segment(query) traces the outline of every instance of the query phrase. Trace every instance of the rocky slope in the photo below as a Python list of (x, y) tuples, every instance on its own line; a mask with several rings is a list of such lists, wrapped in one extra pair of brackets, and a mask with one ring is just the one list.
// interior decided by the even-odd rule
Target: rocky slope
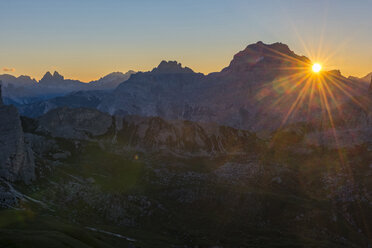
[(196, 123), (188, 121), (176, 120), (171, 121), (162, 119), (158, 117), (151, 117), (129, 116), (124, 117), (118, 116), (111, 116), (107, 114), (93, 109), (79, 108), (74, 109), (68, 108), (57, 108), (37, 119), (37, 127), (34, 128), (36, 133), (42, 133), (56, 138), (60, 138), (78, 140), (106, 140), (109, 145), (111, 144), (122, 149), (128, 148), (151, 151), (165, 150), (179, 153), (180, 154), (202, 154), (208, 156), (212, 156), (218, 154), (236, 154), (247, 153), (252, 148), (257, 145), (255, 136), (247, 131), (239, 130), (229, 127), (221, 126), (211, 123)]
[[(274, 132), (271, 139), (264, 141), (249, 132), (215, 124), (199, 123), (181, 120), (165, 120), (158, 117), (113, 116), (91, 109), (78, 109), (58, 108), (35, 120), (25, 120), (24, 123), (37, 158), (38, 175), (43, 175), (35, 185), (23, 191), (45, 205), (36, 210), (31, 205), (37, 220), (40, 216), (56, 217), (73, 224), (75, 228), (90, 227), (85, 231), (92, 234), (93, 230), (119, 234), (130, 239), (133, 247), (184, 247), (207, 246), (237, 247), (252, 243), (269, 247), (285, 246), (322, 247), (368, 247), (371, 202), (371, 156), (365, 143), (343, 148), (341, 156), (338, 150), (320, 145), (308, 145), (304, 142), (306, 135), (315, 129), (308, 126), (296, 126)], [(100, 239), (109, 243), (108, 234)], [(21, 222), (19, 228), (29, 225)]]

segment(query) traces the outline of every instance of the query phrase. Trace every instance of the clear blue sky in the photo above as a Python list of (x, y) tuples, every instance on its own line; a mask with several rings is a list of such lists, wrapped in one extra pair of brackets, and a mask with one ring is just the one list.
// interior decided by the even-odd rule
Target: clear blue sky
[(4, 68), (16, 70), (7, 72), (16, 75), (26, 74), (38, 79), (48, 70), (57, 70), (67, 77), (88, 81), (113, 71), (140, 70), (149, 70), (163, 60), (177, 60), (197, 71), (206, 73), (220, 70), (228, 64), (234, 54), (249, 44), (261, 40), (266, 43), (280, 41), (289, 45), (296, 53), (308, 56), (315, 60), (321, 60), (328, 55), (332, 55), (325, 66), (331, 69), (339, 68), (343, 74), (361, 76), (372, 71), (372, 0), (357, 1), (345, 0), (275, 0), (246, 1), (238, 0), (119, 0), (66, 0), (62, 1), (44, 0), (0, 0), (0, 68), (4, 74)]

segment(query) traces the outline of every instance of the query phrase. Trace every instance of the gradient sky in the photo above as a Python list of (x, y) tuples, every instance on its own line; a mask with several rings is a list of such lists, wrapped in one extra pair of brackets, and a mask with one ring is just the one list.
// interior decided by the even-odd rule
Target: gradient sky
[(331, 56), (325, 65), (327, 69), (340, 69), (344, 75), (363, 76), (372, 71), (372, 0), (270, 0), (251, 1), (235, 0), (74, 0), (55, 1), (50, 0), (0, 0), (0, 74), (7, 73), (14, 75), (29, 75), (38, 79), (47, 71), (58, 71), (67, 78), (79, 79), (85, 81), (96, 79), (113, 71), (141, 70), (146, 71), (158, 65), (161, 60), (176, 60), (196, 71), (206, 73), (217, 71), (228, 65), (234, 54), (243, 49), (249, 44), (260, 40), (266, 43), (272, 43), (278, 41), (285, 43), (298, 54), (307, 56), (314, 60), (322, 61), (325, 57)]

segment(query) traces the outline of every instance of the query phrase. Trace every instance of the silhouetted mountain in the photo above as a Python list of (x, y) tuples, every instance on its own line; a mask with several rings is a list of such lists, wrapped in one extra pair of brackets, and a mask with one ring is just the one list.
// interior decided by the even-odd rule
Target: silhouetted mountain
[(39, 83), (44, 84), (52, 82), (53, 83), (60, 82), (64, 81), (64, 77), (61, 75), (56, 71), (53, 73), (53, 75), (48, 71), (39, 82)]
[(260, 41), (256, 43), (249, 45), (242, 51), (236, 54), (231, 62), (229, 66), (224, 69), (223, 68), (223, 72), (229, 72), (233, 73), (246, 72), (257, 70), (267, 69), (271, 71), (273, 70), (277, 70), (286, 65), (283, 65), (283, 62), (293, 65), (293, 64), (310, 63), (310, 60), (304, 56), (299, 56), (289, 49), (287, 45), (281, 43), (265, 44)]
[(159, 66), (155, 68), (150, 72), (155, 73), (171, 74), (174, 73), (193, 73), (195, 72), (191, 69), (187, 67), (182, 67), (181, 63), (179, 63), (176, 61), (160, 61), (162, 62), (158, 65)]
[[(95, 107), (100, 110), (115, 115), (123, 115), (157, 116), (167, 119), (177, 119), (213, 123), (258, 132), (269, 132), (285, 125), (307, 122), (323, 126), (330, 122), (330, 116), (326, 112), (332, 113), (332, 118), (340, 123), (343, 117), (338, 109), (342, 106), (347, 110), (349, 105), (357, 104), (356, 99), (363, 98), (368, 89), (365, 84), (343, 77), (340, 71), (336, 70), (314, 74), (311, 70), (311, 61), (306, 57), (297, 55), (283, 43), (266, 44), (259, 42), (248, 46), (242, 51), (235, 55), (229, 66), (225, 68), (220, 72), (210, 74), (206, 76), (200, 73), (195, 73), (190, 69), (174, 61), (167, 62), (163, 61), (151, 71), (132, 75), (126, 82), (121, 84), (111, 93), (107, 92), (97, 97), (96, 93), (89, 93), (81, 94), (80, 99), (69, 103), (70, 99), (75, 99), (74, 95), (20, 107), (21, 114), (35, 117), (41, 115), (54, 108), (63, 106), (78, 107)], [(121, 78), (122, 74), (114, 73), (90, 85), (100, 84), (108, 78), (118, 82), (117, 77)], [(49, 79), (55, 76), (61, 80), (60, 74), (50, 75), (45, 76)], [(360, 101), (365, 105), (369, 101)]]
[(28, 104), (66, 95), (67, 94), (79, 91), (104, 90), (110, 90), (116, 88), (121, 83), (127, 80), (134, 71), (130, 71), (124, 74), (119, 72), (109, 74), (99, 80), (86, 83), (76, 80), (66, 79), (56, 71), (52, 74), (48, 71), (39, 82), (27, 76), (21, 76), (17, 78), (13, 76), (5, 74), (0, 76), (0, 80), (2, 80), (4, 85), (4, 97), (7, 103), (16, 103), (16, 105)]
[[(174, 73), (183, 71), (181, 65), (176, 62), (167, 63), (163, 61), (159, 66), (150, 72), (134, 74), (128, 81), (118, 86), (113, 94), (104, 98), (98, 109), (111, 114), (153, 116), (158, 116), (168, 119), (183, 119), (201, 122), (212, 122), (253, 131), (268, 130), (273, 130), (285, 124), (304, 122), (315, 122), (319, 124), (330, 121), (328, 115), (323, 115), (327, 111), (331, 111), (335, 118), (339, 118), (337, 108), (352, 98), (365, 94), (366, 90), (364, 85), (343, 77), (339, 71), (325, 71), (318, 75), (311, 72), (311, 62), (307, 57), (297, 55), (282, 43), (276, 43), (269, 45), (260, 42), (248, 46), (242, 51), (235, 55), (229, 66), (225, 68), (220, 72), (207, 75), (192, 73), (191, 69), (184, 73)], [(326, 111), (323, 94), (327, 95), (327, 109)], [(318, 83), (321, 77), (322, 87), (320, 90)]]
[[(39, 85), (40, 91), (44, 90), (48, 92), (48, 94), (51, 93), (59, 94), (64, 94), (67, 92), (69, 92), (81, 90), (88, 89), (89, 85), (78, 80), (76, 80), (66, 79), (56, 71), (52, 74), (48, 71), (39, 82), (38, 87)], [(47, 88), (48, 90), (44, 89)]]

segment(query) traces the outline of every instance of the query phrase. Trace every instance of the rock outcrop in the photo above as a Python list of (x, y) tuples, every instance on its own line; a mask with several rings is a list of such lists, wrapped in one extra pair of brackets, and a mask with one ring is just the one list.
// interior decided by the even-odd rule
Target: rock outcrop
[(240, 130), (225, 126), (221, 126), (211, 123), (198, 123), (189, 121), (177, 120), (167, 120), (157, 117), (149, 117), (127, 116), (120, 125), (117, 135), (117, 139), (119, 146), (123, 144), (148, 150), (165, 150), (187, 154), (204, 154), (209, 155), (229, 153), (228, 154), (250, 153), (256, 148), (257, 140), (255, 136), (248, 131)]
[(57, 137), (69, 139), (88, 140), (96, 136), (102, 135), (107, 133), (113, 122), (113, 118), (109, 115), (93, 109), (79, 108), (73, 109), (65, 107), (52, 110), (40, 118), (39, 119), (39, 126), (37, 130), (40, 132), (47, 133), (53, 137)]
[(78, 108), (74, 109), (70, 108), (58, 108), (51, 111), (38, 119), (38, 124), (37, 131), (53, 137), (68, 139), (99, 141), (107, 141), (108, 144), (113, 145), (117, 148), (130, 148), (151, 151), (156, 151), (163, 150), (188, 154), (204, 154), (209, 155), (229, 153), (229, 154), (248, 153), (256, 147), (257, 143), (256, 136), (247, 131), (232, 128), (211, 123), (199, 123), (181, 120), (166, 120), (156, 117), (127, 116), (123, 118), (120, 116), (112, 116), (92, 109)]
[(35, 166), (34, 162), (33, 153), (29, 146), (25, 142), (20, 117), (16, 107), (12, 106), (6, 106), (0, 103), (0, 176), (5, 179), (12, 182), (17, 181), (22, 181), (29, 184), (35, 178), (35, 174), (34, 170)]

